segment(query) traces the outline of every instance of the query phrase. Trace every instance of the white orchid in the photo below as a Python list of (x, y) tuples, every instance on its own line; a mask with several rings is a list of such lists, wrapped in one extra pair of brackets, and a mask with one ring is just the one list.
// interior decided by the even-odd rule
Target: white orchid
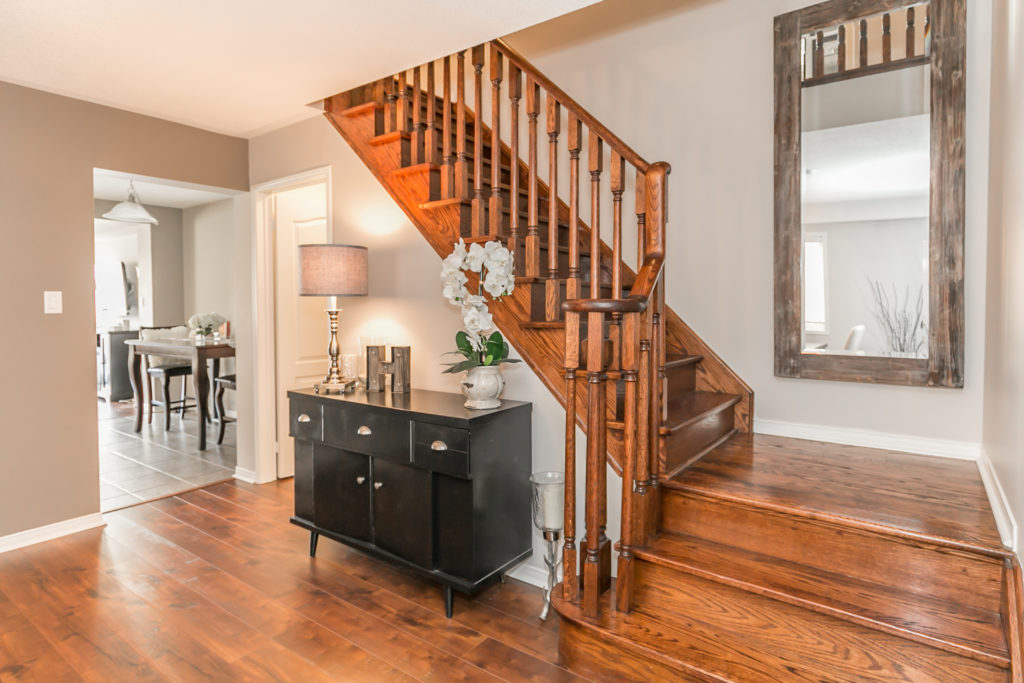
[(190, 317), (187, 322), (189, 328), (195, 332), (201, 332), (205, 335), (210, 335), (213, 331), (221, 326), (226, 322), (226, 318), (220, 314), (211, 312), (212, 313), (196, 314)]
[[(443, 284), (443, 294), (450, 303), (460, 306), (465, 331), (456, 334), (458, 351), (453, 352), (464, 356), (466, 360), (452, 364), (446, 372), (457, 372), (479, 365), (491, 365), (507, 362), (519, 362), (508, 358), (509, 347), (498, 332), (486, 335), (495, 326), (484, 292), (494, 299), (510, 294), (514, 289), (515, 279), (513, 254), (497, 240), (490, 241), (482, 245), (474, 241), (468, 249), (461, 238), (449, 256), (443, 260), (440, 276)], [(468, 279), (465, 271), (479, 273), (477, 292), (472, 295), (466, 287)]]

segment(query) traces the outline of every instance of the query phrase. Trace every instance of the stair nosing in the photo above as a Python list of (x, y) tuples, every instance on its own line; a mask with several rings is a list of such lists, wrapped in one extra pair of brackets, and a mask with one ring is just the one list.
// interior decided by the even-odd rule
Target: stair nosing
[(687, 494), (722, 500), (732, 503), (768, 510), (781, 514), (800, 516), (818, 522), (844, 526), (912, 542), (935, 545), (997, 560), (1002, 560), (1013, 557), (1013, 553), (1004, 547), (997, 549), (937, 535), (928, 534), (839, 514), (803, 508), (703, 487), (664, 478), (659, 480), (661, 487)]
[[(910, 629), (905, 628), (861, 614), (851, 612), (828, 605), (824, 600), (816, 601), (786, 593), (779, 590), (731, 576), (726, 576), (681, 560), (669, 557), (648, 546), (634, 547), (634, 555), (640, 560), (696, 576), (701, 578), (783, 602), (804, 609), (820, 613), (953, 653), (1004, 668), (1010, 668), (1010, 657), (1008, 651), (1006, 655), (976, 648)], [(659, 532), (659, 536), (682, 537), (688, 536), (664, 529)], [(701, 542), (706, 542), (698, 537), (689, 537)], [(929, 602), (944, 602), (932, 598)], [(716, 545), (724, 545), (713, 541), (707, 541)], [(754, 556), (760, 553), (749, 552)]]
[(666, 360), (665, 367), (666, 370), (678, 367), (683, 367), (696, 364), (703, 360), (703, 356), (696, 354), (681, 354), (681, 357), (670, 360)]

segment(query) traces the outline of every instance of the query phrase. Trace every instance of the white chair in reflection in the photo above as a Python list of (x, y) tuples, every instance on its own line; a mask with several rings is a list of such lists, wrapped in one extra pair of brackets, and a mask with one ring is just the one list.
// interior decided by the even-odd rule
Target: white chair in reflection
[(844, 351), (860, 355), (864, 355), (860, 349), (866, 329), (865, 325), (861, 324), (853, 326), (849, 331), (844, 344)]

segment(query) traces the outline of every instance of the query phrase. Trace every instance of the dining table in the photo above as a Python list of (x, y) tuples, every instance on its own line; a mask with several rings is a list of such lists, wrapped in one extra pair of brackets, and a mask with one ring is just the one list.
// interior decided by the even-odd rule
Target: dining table
[(183, 339), (132, 339), (124, 341), (129, 347), (129, 356), (128, 361), (130, 378), (135, 400), (135, 432), (141, 432), (146, 401), (143, 389), (142, 373), (143, 357), (154, 356), (187, 360), (191, 363), (195, 400), (199, 410), (199, 450), (205, 450), (207, 435), (206, 427), (210, 402), (210, 378), (207, 367), (212, 359), (214, 366), (214, 375), (218, 375), (220, 359), (235, 357), (235, 346), (233, 340), (216, 341), (199, 341), (192, 338)]

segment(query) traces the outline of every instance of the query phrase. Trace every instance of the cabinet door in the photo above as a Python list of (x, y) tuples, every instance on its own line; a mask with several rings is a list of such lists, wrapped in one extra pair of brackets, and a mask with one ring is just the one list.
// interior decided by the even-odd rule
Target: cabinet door
[(373, 508), (374, 512), (374, 542), (379, 547), (425, 568), (433, 569), (433, 543), (432, 486), (431, 473), (405, 465), (374, 458)]
[(313, 452), (314, 446), (312, 441), (297, 439), (294, 441), (295, 459), (295, 471), (293, 479), (294, 493), (294, 504), (295, 516), (309, 522), (314, 522), (314, 459)]
[(369, 460), (367, 456), (337, 449), (317, 443), (314, 447), (314, 521), (317, 526), (356, 539), (369, 541), (371, 537), (370, 508), (370, 481)]

